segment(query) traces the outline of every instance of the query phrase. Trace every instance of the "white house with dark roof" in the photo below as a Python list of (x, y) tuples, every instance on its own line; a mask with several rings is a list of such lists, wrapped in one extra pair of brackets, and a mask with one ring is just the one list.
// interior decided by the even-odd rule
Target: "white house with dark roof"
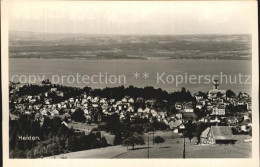
[(193, 102), (192, 104), (192, 102), (188, 102), (184, 104), (183, 109), (184, 107), (184, 112), (194, 112)]
[(175, 105), (175, 109), (177, 110), (181, 110), (182, 108), (182, 104), (180, 102), (176, 102)]
[(223, 115), (221, 116), (225, 115), (225, 106), (223, 105), (216, 105), (218, 106), (214, 106), (212, 109), (211, 115), (221, 115), (219, 116)]

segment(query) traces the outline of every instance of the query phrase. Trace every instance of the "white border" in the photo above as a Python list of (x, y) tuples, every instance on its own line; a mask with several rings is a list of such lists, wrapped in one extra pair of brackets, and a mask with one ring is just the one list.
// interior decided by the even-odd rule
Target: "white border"
[(44, 166), (52, 166), (50, 167), (61, 166), (65, 167), (74, 166), (91, 166), (89, 167), (113, 166), (124, 165), (124, 167), (141, 166), (177, 166), (190, 166), (195, 167), (200, 166), (217, 167), (221, 166), (236, 167), (242, 167), (249, 166), (247, 167), (259, 166), (259, 97), (259, 75), (258, 71), (259, 67), (258, 62), (258, 34), (257, 1), (250, 1), (247, 3), (252, 3), (256, 6), (251, 10), (254, 14), (255, 18), (247, 18), (253, 20), (255, 25), (252, 31), (252, 77), (253, 75), (252, 84), (252, 97), (253, 119), (253, 137), (252, 158), (238, 159), (184, 159), (130, 159), (126, 160), (116, 159), (117, 160), (111, 159), (108, 160), (104, 159), (86, 159), (88, 160), (80, 159), (38, 159), (9, 159), (9, 140), (8, 136), (9, 132), (8, 120), (9, 118), (8, 99), (9, 95), (8, 80), (9, 76), (8, 71), (8, 7), (8, 0), (2, 0), (1, 3), (1, 39), (2, 43), (1, 50), (1, 59), (2, 67), (1, 71), (2, 81), (2, 104), (3, 118), (2, 122), (3, 126), (3, 167), (24, 167), (35, 166), (39, 167)]

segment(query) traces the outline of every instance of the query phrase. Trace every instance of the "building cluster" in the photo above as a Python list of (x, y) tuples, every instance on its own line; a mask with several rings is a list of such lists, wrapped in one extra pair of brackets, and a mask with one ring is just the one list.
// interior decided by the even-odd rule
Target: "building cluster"
[[(102, 117), (114, 114), (118, 114), (121, 121), (125, 119), (126, 115), (130, 116), (130, 120), (132, 121), (138, 118), (145, 119), (152, 121), (156, 120), (165, 124), (172, 130), (177, 133), (182, 132), (185, 128), (184, 123), (191, 119), (194, 123), (199, 122), (222, 124), (229, 126), (239, 127), (237, 128), (242, 132), (248, 132), (251, 128), (252, 125), (250, 116), (252, 111), (251, 102), (251, 97), (245, 93), (241, 93), (238, 95), (227, 96), (227, 91), (218, 89), (219, 84), (216, 80), (213, 85), (213, 89), (206, 93), (199, 92), (194, 94), (194, 101), (186, 102), (176, 102), (174, 106), (176, 113), (170, 113), (163, 110), (155, 109), (153, 106), (156, 101), (155, 99), (145, 99), (141, 97), (135, 99), (131, 97), (126, 96), (120, 100), (110, 99), (84, 94), (77, 97), (72, 97), (61, 102), (53, 104), (51, 97), (49, 95), (54, 93), (58, 96), (63, 97), (65, 92), (60, 91), (56, 88), (52, 88), (46, 92), (35, 96), (25, 95), (20, 97), (15, 93), (20, 90), (18, 85), (11, 85), (10, 97), (10, 105), (13, 104), (15, 109), (10, 115), (11, 119), (17, 119), (17, 116), (23, 114), (34, 114), (36, 119), (43, 121), (45, 117), (59, 117), (65, 120), (64, 124), (67, 125), (67, 123), (72, 121), (71, 116), (77, 109), (81, 109), (84, 113), (86, 120), (92, 122), (96, 116), (97, 122), (102, 122)], [(227, 113), (227, 106), (242, 106), (245, 108), (245, 112), (241, 113), (240, 116), (229, 116)], [(36, 103), (41, 100), (45, 103)], [(198, 114), (203, 116), (198, 118)], [(137, 103), (142, 105), (137, 105)]]

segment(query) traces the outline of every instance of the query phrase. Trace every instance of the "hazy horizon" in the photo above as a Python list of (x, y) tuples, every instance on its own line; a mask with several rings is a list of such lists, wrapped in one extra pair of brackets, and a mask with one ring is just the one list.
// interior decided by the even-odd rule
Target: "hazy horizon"
[(193, 36), (206, 35), (204, 36), (210, 35), (214, 36), (215, 35), (233, 35), (251, 35), (253, 34), (247, 33), (232, 33), (226, 34), (228, 33), (224, 33), (206, 34), (201, 33), (195, 34), (129, 34), (119, 34), (121, 33), (113, 34), (98, 34), (93, 34), (82, 32), (83, 33), (69, 32), (46, 32), (28, 31), (10, 30), (9, 29), (9, 33), (31, 33), (48, 34), (66, 35), (91, 35), (89, 36), (98, 35), (104, 35), (111, 36), (109, 35), (124, 36), (132, 35), (137, 36)]
[(232, 1), (228, 2), (198, 2), (162, 1), (158, 2), (148, 1), (115, 2), (103, 1), (89, 1), (85, 2), (79, 1), (74, 2), (70, 1), (61, 2), (57, 1), (39, 1), (37, 2), (14, 2), (10, 3), (10, 7), (8, 12), (9, 24), (9, 30), (14, 31), (23, 31), (49, 33), (70, 34), (97, 34), (108, 35), (112, 34), (125, 35), (186, 35), (203, 34), (251, 34), (254, 25), (256, 24), (253, 19), (255, 15), (255, 2), (236, 2)]

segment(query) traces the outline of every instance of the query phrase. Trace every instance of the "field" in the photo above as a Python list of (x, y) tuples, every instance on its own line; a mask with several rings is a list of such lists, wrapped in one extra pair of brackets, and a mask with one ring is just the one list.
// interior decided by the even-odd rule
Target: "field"
[(159, 36), (153, 35), (148, 36), (134, 35), (98, 35), (76, 34), (55, 34), (43, 33), (21, 32), (13, 31), (9, 33), (10, 38), (9, 43), (10, 58), (36, 58), (51, 59), (55, 58), (64, 59), (138, 59), (144, 59), (148, 60), (153, 59), (226, 59), (234, 60), (235, 59), (244, 60), (251, 60), (251, 35), (168, 35), (170, 36), (164, 35)]
[[(238, 140), (235, 145), (196, 145), (196, 140), (194, 137), (191, 143), (186, 138), (186, 144), (185, 157), (188, 158), (250, 158), (251, 156), (252, 147), (251, 143), (246, 143), (242, 141), (251, 137), (247, 135), (239, 135), (234, 137)], [(114, 146), (103, 148), (83, 151), (75, 152), (57, 156), (47, 157), (45, 158), (58, 158), (65, 157), (69, 159), (72, 158), (104, 158), (108, 159), (115, 158), (148, 158), (147, 134), (144, 135), (146, 141), (146, 145), (136, 146), (134, 150), (127, 149), (127, 147), (121, 146)], [(155, 136), (159, 135), (165, 138), (167, 142), (160, 144), (153, 144), (152, 139), (152, 134), (150, 134), (149, 141), (149, 158), (183, 158), (183, 147), (184, 139), (179, 136), (178, 134), (174, 134), (172, 139), (172, 134), (169, 130), (165, 132), (155, 132)]]

